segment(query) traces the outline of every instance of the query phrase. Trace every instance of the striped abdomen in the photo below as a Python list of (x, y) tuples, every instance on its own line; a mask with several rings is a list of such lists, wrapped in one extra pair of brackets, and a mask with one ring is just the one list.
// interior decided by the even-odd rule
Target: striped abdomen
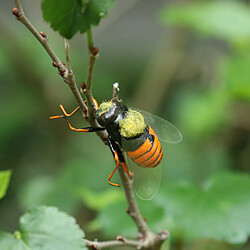
[(145, 141), (139, 148), (134, 151), (128, 151), (127, 153), (130, 158), (137, 164), (142, 167), (148, 168), (152, 168), (155, 167), (161, 163), (163, 156), (162, 148), (157, 136), (153, 130), (149, 125), (149, 133), (148, 137)]

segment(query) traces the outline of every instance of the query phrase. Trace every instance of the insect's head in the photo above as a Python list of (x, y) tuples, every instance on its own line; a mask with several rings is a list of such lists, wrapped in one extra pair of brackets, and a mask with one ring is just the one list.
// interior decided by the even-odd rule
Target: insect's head
[(100, 125), (105, 127), (106, 126), (109, 124), (113, 123), (121, 113), (123, 107), (118, 100), (114, 99), (112, 99), (110, 100), (104, 101), (100, 106), (96, 113), (96, 118), (98, 122)]

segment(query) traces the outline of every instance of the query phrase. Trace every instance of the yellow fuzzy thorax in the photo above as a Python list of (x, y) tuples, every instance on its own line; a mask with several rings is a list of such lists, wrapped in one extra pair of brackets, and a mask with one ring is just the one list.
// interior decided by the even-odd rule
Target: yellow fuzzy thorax
[(119, 122), (120, 128), (120, 132), (123, 137), (129, 138), (137, 136), (143, 133), (145, 129), (146, 126), (143, 115), (139, 112), (135, 110), (129, 109), (126, 113), (125, 117)]
[(111, 107), (114, 103), (111, 101), (104, 101), (104, 103), (103, 101), (99, 107), (98, 112), (99, 110), (99, 116), (100, 116), (105, 113), (109, 111)]

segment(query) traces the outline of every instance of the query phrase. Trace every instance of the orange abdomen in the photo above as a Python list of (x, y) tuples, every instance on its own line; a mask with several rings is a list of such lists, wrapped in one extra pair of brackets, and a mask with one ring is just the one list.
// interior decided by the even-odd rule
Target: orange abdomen
[(154, 132), (152, 128), (149, 126), (149, 135), (153, 135), (153, 139), (154, 137), (153, 143), (148, 137), (145, 141), (139, 148), (134, 151), (128, 151), (127, 153), (130, 158), (137, 164), (142, 167), (148, 168), (152, 168), (157, 166), (161, 163), (163, 156), (162, 148), (157, 136)]

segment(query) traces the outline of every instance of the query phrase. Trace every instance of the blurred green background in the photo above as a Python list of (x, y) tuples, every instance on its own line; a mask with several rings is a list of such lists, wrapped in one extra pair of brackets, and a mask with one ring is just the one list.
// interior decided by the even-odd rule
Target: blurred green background
[[(154, 231), (169, 229), (171, 237), (166, 246), (171, 244), (171, 249), (250, 249), (250, 219), (250, 56), (250, 1), (183, 1), (117, 0), (115, 7), (93, 32), (95, 44), (101, 51), (95, 67), (93, 89), (94, 96), (99, 102), (112, 97), (112, 83), (118, 81), (120, 85), (120, 98), (125, 104), (146, 110), (169, 120), (179, 128), (183, 135), (183, 143), (174, 145), (163, 145), (165, 156), (162, 181), (158, 195), (151, 201), (138, 201), (143, 214)], [(30, 208), (42, 204), (56, 206), (74, 216), (89, 239), (113, 239), (116, 235), (135, 236), (136, 228), (125, 212), (126, 206), (122, 190), (108, 186), (107, 179), (115, 164), (108, 148), (93, 134), (73, 133), (62, 120), (49, 121), (48, 116), (60, 114), (59, 104), (63, 104), (68, 112), (73, 110), (77, 105), (68, 87), (57, 74), (57, 70), (51, 66), (51, 60), (31, 34), (10, 14), (14, 5), (12, 1), (2, 0), (0, 4), (0, 118), (0, 169), (12, 169), (12, 177), (6, 197), (0, 201), (0, 229), (12, 232), (17, 229), (18, 217)], [(22, 0), (23, 6), (27, 15), (37, 29), (47, 34), (51, 45), (60, 58), (64, 61), (63, 39), (42, 20), (39, 1)], [(77, 35), (70, 41), (72, 65), (78, 84), (85, 80), (87, 65), (87, 48), (85, 37)], [(78, 116), (71, 119), (75, 127), (83, 127), (87, 124)], [(118, 176), (113, 180), (120, 182)]]

